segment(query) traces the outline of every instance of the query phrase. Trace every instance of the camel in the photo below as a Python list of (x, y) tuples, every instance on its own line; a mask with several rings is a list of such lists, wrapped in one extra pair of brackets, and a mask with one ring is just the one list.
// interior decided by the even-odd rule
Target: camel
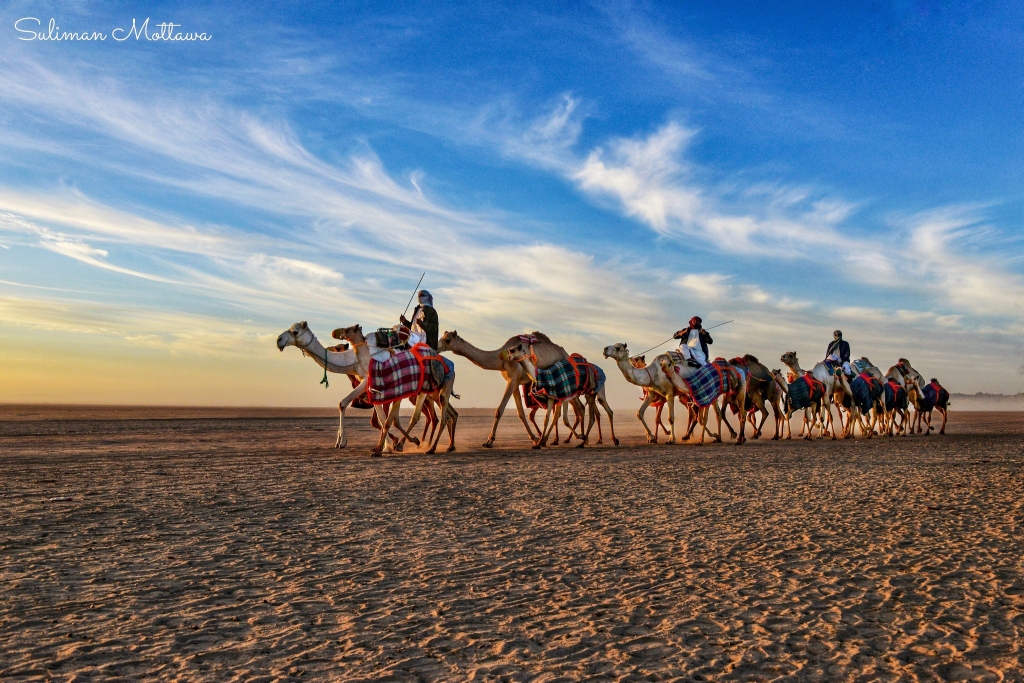
[(658, 356), (652, 364), (639, 369), (631, 364), (627, 345), (623, 342), (607, 346), (603, 351), (603, 357), (614, 359), (619, 369), (628, 382), (648, 390), (637, 416), (644, 428), (648, 443), (658, 444), (656, 435), (649, 428), (644, 418), (644, 414), (647, 408), (654, 400), (656, 396), (665, 401), (669, 411), (670, 436), (668, 443), (676, 443), (674, 398), (676, 391), (672, 382), (665, 373), (660, 360), (665, 354)]
[[(898, 390), (895, 393), (892, 411), (886, 405), (884, 429), (887, 435), (892, 436), (896, 433), (902, 436), (906, 435), (910, 424), (909, 415), (909, 397), (906, 392), (908, 381), (901, 366), (897, 364), (889, 368), (885, 374), (886, 383), (893, 382), (903, 393), (902, 401)], [(897, 415), (901, 420), (898, 429), (895, 422)]]
[(910, 377), (908, 383), (908, 397), (911, 403), (915, 408), (915, 417), (910, 429), (912, 434), (916, 428), (919, 434), (923, 428), (925, 436), (928, 436), (933, 428), (931, 424), (931, 417), (933, 409), (939, 410), (943, 418), (939, 434), (944, 435), (948, 415), (949, 395), (935, 377), (929, 381), (938, 387), (934, 402), (927, 401), (924, 391), (927, 385), (919, 384), (916, 378)]
[[(923, 398), (921, 392), (927, 383), (922, 375), (912, 367), (907, 359), (900, 358), (895, 367), (899, 368), (907, 383), (908, 396), (910, 395), (912, 386), (918, 388), (910, 402), (914, 407), (914, 416), (910, 426), (910, 433), (922, 433), (923, 426), (927, 425), (928, 429), (924, 432), (927, 436), (931, 429), (930, 418), (931, 409), (924, 410), (928, 413), (926, 421), (919, 406), (924, 407)], [(943, 435), (947, 418), (947, 406), (940, 407), (936, 405), (944, 417), (939, 433)]]
[(315, 335), (309, 328), (305, 320), (293, 325), (278, 337), (277, 346), (281, 352), (288, 346), (296, 346), (304, 355), (309, 357), (328, 372), (344, 374), (353, 379), (354, 389), (339, 404), (339, 424), (335, 447), (341, 449), (347, 446), (347, 437), (344, 430), (344, 410), (365, 392), (365, 368), (361, 368), (355, 350), (333, 351), (324, 348)]
[[(483, 369), (500, 371), (507, 383), (503, 396), (496, 410), (491, 432), (482, 447), (489, 448), (493, 447), (499, 422), (510, 398), (514, 398), (518, 415), (526, 428), (531, 440), (536, 441), (524, 410), (518, 387), (530, 381), (520, 363), (509, 360), (504, 351), (510, 347), (518, 345), (523, 341), (519, 336), (515, 336), (506, 341), (499, 349), (491, 351), (481, 350), (460, 337), (456, 331), (446, 331), (438, 341), (438, 352), (450, 351), (466, 358), (475, 365)], [(537, 359), (537, 365), (541, 368), (549, 368), (558, 361), (567, 359), (568, 355), (563, 348), (550, 340), (546, 335), (536, 331), (531, 334), (537, 340), (529, 346)]]
[[(698, 422), (703, 429), (697, 445), (703, 445), (707, 429), (707, 420), (709, 416), (709, 409), (713, 406), (718, 418), (718, 434), (714, 434), (716, 442), (721, 441), (721, 429), (723, 421), (736, 441), (737, 447), (746, 442), (745, 427), (746, 380), (742, 379), (746, 373), (726, 363), (726, 390), (720, 397), (707, 406), (697, 408), (697, 420), (687, 432), (687, 440)], [(679, 361), (670, 354), (664, 354), (656, 359), (662, 366), (663, 370), (679, 393), (690, 394), (690, 386), (687, 380), (700, 371), (700, 368), (694, 368), (687, 363)], [(732, 405), (739, 417), (739, 431), (733, 430), (725, 415), (726, 407)]]
[[(766, 404), (771, 405), (774, 413), (774, 417), (777, 425), (782, 410), (777, 403), (772, 402), (770, 394), (778, 394), (779, 387), (772, 377), (768, 368), (759, 362), (757, 358), (750, 354), (746, 354), (740, 358), (734, 359), (730, 364), (743, 370), (746, 375), (746, 395), (752, 403), (751, 416), (758, 412), (762, 415), (760, 424), (755, 424), (755, 420), (750, 421), (755, 430), (752, 439), (757, 439), (761, 436), (763, 426), (768, 417), (768, 411)], [(740, 417), (746, 416), (746, 405)], [(776, 426), (776, 435), (772, 439), (778, 439)]]
[[(864, 373), (880, 384), (882, 391), (872, 401), (870, 408), (870, 415), (866, 417), (866, 424), (859, 419), (857, 421), (867, 438), (873, 438), (876, 432), (876, 428), (881, 424), (884, 429), (886, 411), (885, 410), (884, 391), (885, 379), (880, 369), (873, 365), (867, 357), (862, 357), (853, 363), (860, 374)], [(864, 411), (860, 408), (859, 414), (864, 416)], [(852, 385), (852, 382), (847, 382), (843, 376), (844, 383)]]
[[(571, 398), (578, 421), (569, 429), (574, 433), (576, 424), (580, 425), (581, 442), (577, 447), (582, 449), (587, 443), (596, 419), (599, 429), (598, 445), (603, 441), (600, 435), (600, 418), (597, 408), (598, 402), (603, 407), (608, 417), (613, 442), (616, 447), (620, 444), (614, 433), (613, 411), (607, 401), (605, 382), (597, 387), (590, 387), (583, 395), (589, 408), (590, 420), (585, 432), (582, 427), (583, 418), (587, 412), (585, 407), (582, 412), (575, 407), (579, 404), (579, 397)], [(537, 369), (525, 345), (521, 343), (506, 350), (506, 358), (519, 362), (532, 382), (537, 378)], [(546, 442), (549, 431), (548, 420), (554, 414), (552, 425), (557, 429), (557, 413), (551, 412), (567, 405), (570, 401), (558, 401), (553, 398), (548, 398), (544, 429), (540, 430), (541, 436), (534, 448), (541, 448)], [(569, 443), (572, 433), (564, 442)], [(557, 443), (557, 435), (554, 442)]]
[[(806, 440), (813, 440), (813, 427), (818, 419), (818, 415), (823, 406), (827, 405), (827, 390), (820, 396), (815, 396), (813, 392), (810, 397), (811, 404), (804, 409), (804, 416), (800, 435)], [(792, 416), (799, 408), (795, 408), (789, 400), (790, 388), (791, 383), (784, 378), (780, 370), (772, 370), (771, 373), (775, 382), (787, 396), (784, 413), (785, 419), (783, 427), (788, 427), (788, 435), (784, 437), (787, 441), (792, 438), (792, 429), (790, 421)], [(821, 421), (822, 428), (819, 434), (819, 438), (826, 436), (828, 432), (824, 427), (825, 422)], [(832, 439), (837, 439), (833, 428)], [(803, 375), (793, 377), (794, 382)]]
[[(454, 451), (454, 435), (459, 413), (450, 404), (453, 395), (454, 376), (440, 387), (428, 392), (422, 392), (416, 398), (416, 405), (406, 430), (397, 423), (401, 401), (394, 401), (383, 406), (374, 406), (380, 411), (381, 435), (377, 444), (371, 452), (372, 457), (381, 457), (390, 426), (395, 425), (407, 440), (416, 444), (420, 441), (409, 434), (422, 412), (425, 401), (429, 399), (439, 406), (440, 410), (439, 422), (440, 426), (426, 452), (433, 453), (442, 434), (447, 426), (450, 437), (450, 443), (446, 452)], [(362, 331), (361, 324), (344, 328), (338, 328), (331, 333), (335, 339), (344, 339), (352, 343), (362, 370), (368, 375), (372, 351)], [(361, 395), (367, 391), (367, 383), (365, 379), (356, 391)]]
[[(836, 378), (823, 362), (817, 362), (809, 374), (825, 386), (826, 396), (833, 400), (837, 390)], [(783, 354), (780, 360), (793, 374), (796, 379), (806, 373), (801, 368), (795, 351), (790, 351)], [(830, 405), (832, 401), (826, 401), (823, 406), (824, 410), (822, 416), (822, 429), (825, 434), (830, 429), (834, 440), (836, 436)], [(844, 429), (844, 438), (849, 438), (846, 434)], [(840, 384), (837, 389), (842, 389)]]
[[(669, 429), (662, 423), (662, 415), (666, 400), (659, 394), (655, 393), (650, 405), (656, 409), (655, 419), (654, 436), (656, 441), (659, 430), (664, 432), (668, 437)], [(688, 425), (693, 424), (696, 417), (695, 406), (688, 400), (688, 395), (677, 393), (680, 403), (687, 409), (688, 417)], [(647, 367), (645, 360), (645, 355), (634, 356), (629, 359), (631, 364), (635, 368), (642, 369)], [(641, 400), (645, 400), (650, 392), (650, 388), (645, 387), (642, 390)], [(599, 435), (600, 433), (600, 421), (598, 421)]]

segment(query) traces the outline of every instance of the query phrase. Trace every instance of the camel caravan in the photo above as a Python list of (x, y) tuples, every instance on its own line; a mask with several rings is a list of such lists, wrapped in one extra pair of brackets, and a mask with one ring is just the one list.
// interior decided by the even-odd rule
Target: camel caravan
[[(440, 333), (431, 293), (421, 289), (411, 320), (402, 315), (398, 325), (365, 334), (360, 325), (335, 329), (331, 336), (341, 343), (325, 348), (305, 322), (296, 323), (277, 338), (279, 351), (293, 345), (325, 370), (321, 383), (329, 386), (328, 373), (347, 374), (353, 389), (340, 403), (336, 448), (346, 448), (345, 415), (347, 408), (372, 409), (371, 423), (380, 433), (371, 455), (402, 451), (407, 441), (433, 454), (444, 432), (449, 434), (448, 452), (454, 451), (458, 412), (452, 404), (456, 367), (443, 353), (458, 355), (480, 368), (499, 372), (506, 382), (485, 447), (493, 447), (499, 422), (511, 398), (534, 448), (576, 440), (580, 449), (590, 443), (592, 428), (597, 427), (596, 445), (603, 443), (601, 409), (605, 414), (612, 445), (620, 445), (614, 430), (614, 415), (606, 397), (606, 372), (577, 353), (570, 353), (539, 331), (514, 336), (493, 350), (481, 350), (452, 331)], [(949, 394), (934, 378), (928, 381), (903, 357), (884, 373), (865, 357), (850, 359), (850, 347), (837, 329), (823, 359), (804, 371), (795, 352), (786, 352), (779, 358), (786, 370), (768, 368), (752, 355), (710, 359), (709, 346), (714, 341), (698, 316), (686, 328), (674, 334), (680, 346), (647, 362), (645, 354), (631, 355), (625, 342), (605, 346), (602, 357), (613, 360), (626, 381), (640, 388), (642, 404), (636, 414), (650, 444), (657, 444), (659, 430), (667, 434), (669, 444), (689, 441), (699, 427), (696, 445), (722, 441), (723, 426), (737, 445), (745, 443), (748, 421), (753, 440), (761, 437), (770, 411), (775, 425), (771, 439), (793, 439), (791, 417), (802, 416), (798, 437), (806, 439), (889, 436), (930, 433), (933, 410), (941, 414), (940, 434), (945, 434)], [(686, 414), (686, 430), (677, 437), (676, 400)], [(404, 428), (398, 419), (403, 400), (415, 406)], [(656, 409), (653, 432), (644, 416), (651, 405)], [(564, 442), (558, 436), (559, 420), (569, 430)], [(418, 438), (412, 433), (420, 418), (426, 422)], [(545, 409), (543, 425), (537, 424), (536, 413)], [(668, 426), (661, 419), (667, 407)]]

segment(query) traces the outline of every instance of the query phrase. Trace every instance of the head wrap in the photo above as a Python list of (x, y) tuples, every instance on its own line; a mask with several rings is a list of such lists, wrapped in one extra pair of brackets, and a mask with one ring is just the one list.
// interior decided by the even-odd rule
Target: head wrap
[(426, 290), (419, 290), (418, 295), (418, 301), (420, 304), (429, 306), (433, 307), (433, 299), (431, 294)]
[(689, 320), (689, 325), (694, 328), (700, 329), (702, 324), (702, 320), (699, 316), (694, 316)]

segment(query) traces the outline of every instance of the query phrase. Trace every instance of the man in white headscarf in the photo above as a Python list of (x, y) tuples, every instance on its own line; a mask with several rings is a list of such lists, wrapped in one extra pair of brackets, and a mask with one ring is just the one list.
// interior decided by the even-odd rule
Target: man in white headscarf
[(432, 295), (426, 290), (419, 290), (418, 295), (418, 304), (413, 312), (411, 321), (402, 316), (401, 320), (402, 324), (410, 327), (413, 334), (418, 336), (436, 352), (437, 348), (439, 331), (439, 322), (437, 313), (433, 306)]

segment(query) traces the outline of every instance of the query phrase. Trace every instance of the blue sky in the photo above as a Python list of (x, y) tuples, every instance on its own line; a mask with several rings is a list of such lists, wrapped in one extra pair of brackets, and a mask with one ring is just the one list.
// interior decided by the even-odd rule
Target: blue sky
[[(1022, 388), (1024, 293), (1022, 208), (1024, 10), (1012, 3), (873, 3), (862, 8), (820, 3), (588, 4), (433, 7), (416, 4), (175, 4), (13, 2), (0, 9), (0, 389), (7, 400), (328, 405), (313, 364), (272, 345), (279, 331), (304, 318), (324, 338), (335, 325), (390, 326), (423, 270), (445, 327), (488, 349), (515, 333), (538, 328), (596, 361), (604, 345), (624, 340), (636, 351), (660, 342), (696, 313), (710, 323), (736, 319), (716, 336), (715, 351), (724, 356), (750, 351), (777, 367), (780, 353), (795, 349), (805, 361), (819, 360), (834, 328), (841, 327), (855, 349), (885, 368), (902, 355), (955, 391), (1017, 392)], [(107, 33), (150, 18), (213, 35), (207, 42), (21, 40), (24, 16), (63, 30)], [(501, 380), (461, 364), (464, 405), (494, 405)], [(612, 397), (632, 407), (636, 391), (612, 374)]]

